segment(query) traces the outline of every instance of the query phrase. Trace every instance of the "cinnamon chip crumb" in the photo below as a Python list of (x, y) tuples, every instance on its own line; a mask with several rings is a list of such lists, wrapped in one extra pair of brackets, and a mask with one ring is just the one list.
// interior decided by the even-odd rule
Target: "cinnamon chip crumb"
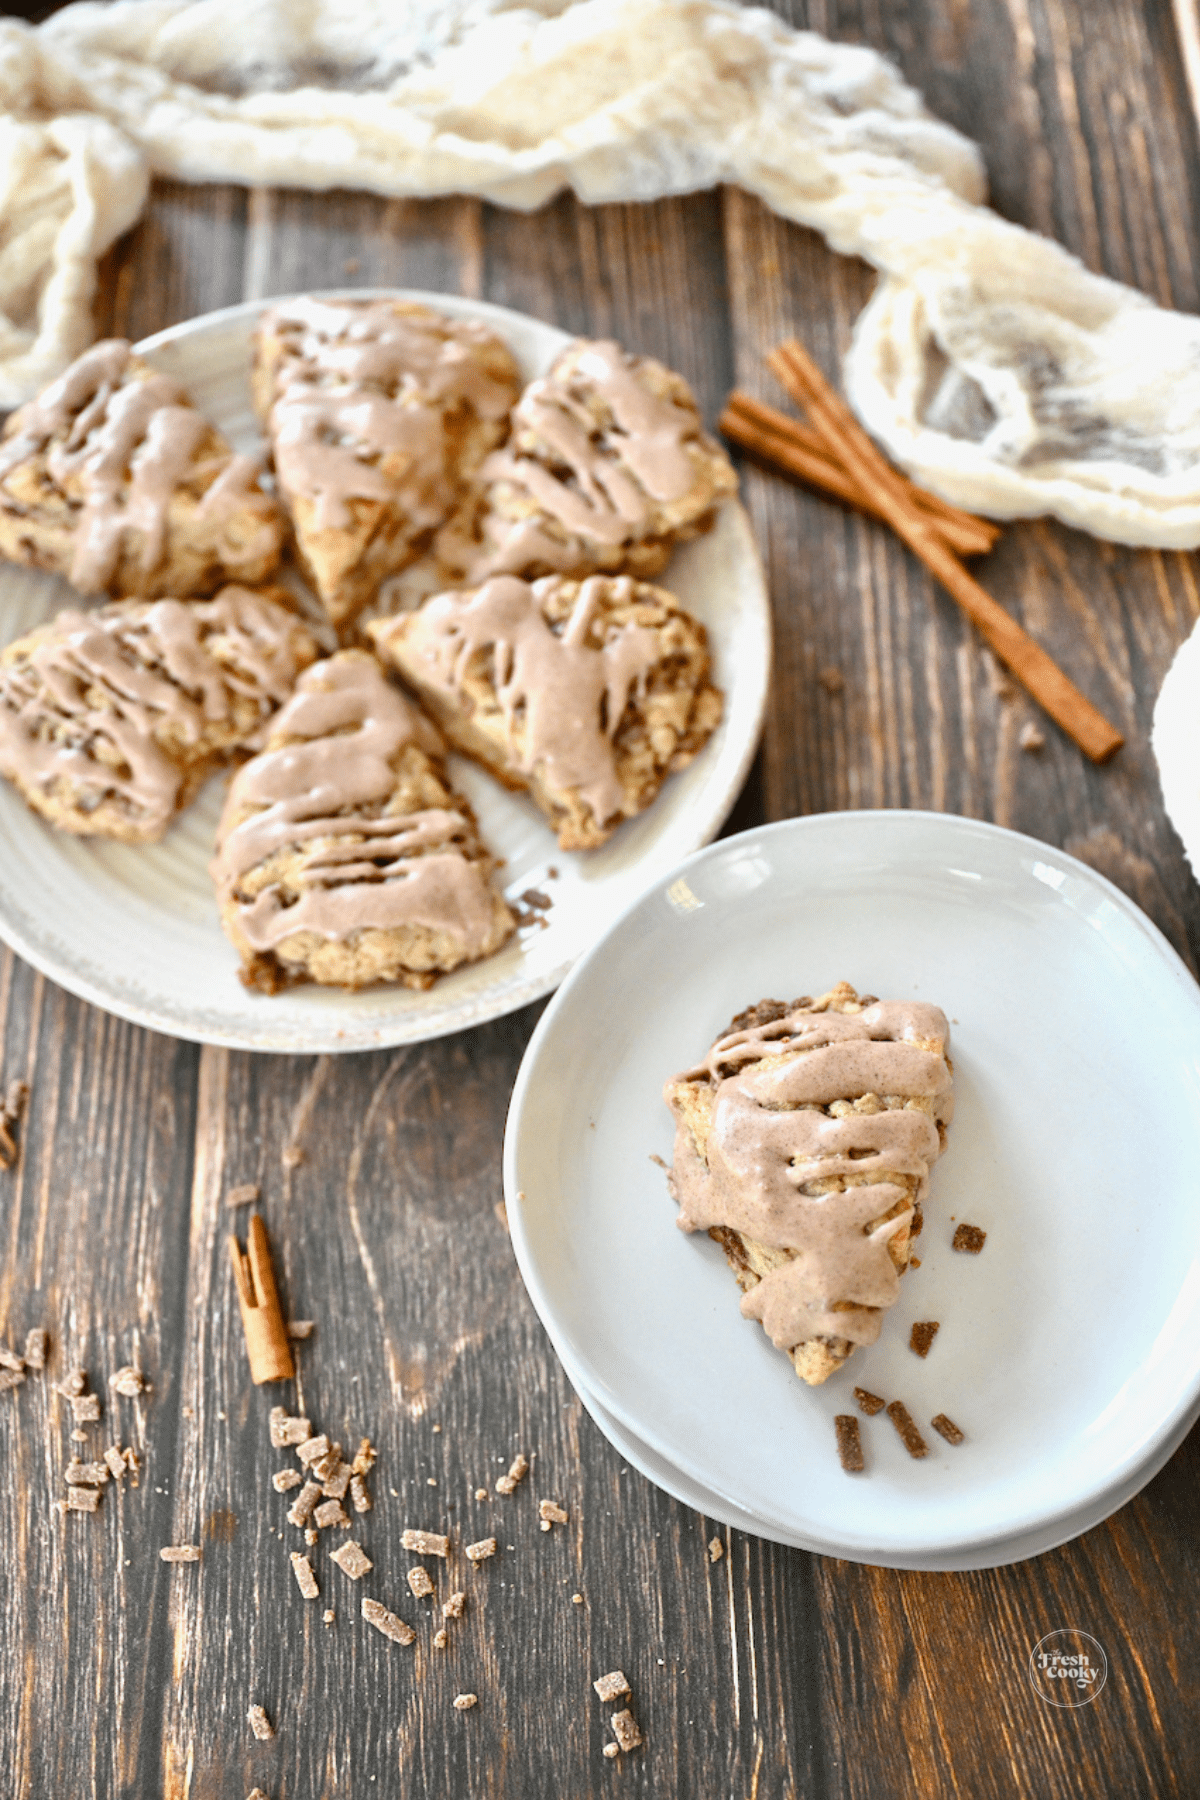
[(274, 1738), (275, 1731), (263, 1707), (259, 1704), (253, 1704), (249, 1707), (247, 1716), (252, 1732), (256, 1739), (263, 1740)]
[(323, 1613), (323, 1621), (326, 1626), (333, 1625), (335, 1618), (335, 1612), (333, 1608), (327, 1608)]
[(584, 1605), (584, 1598), (582, 1594), (578, 1593), (574, 1593), (571, 1597), (571, 1601), (573, 1605), (580, 1606)]
[(443, 1616), (447, 1618), (457, 1618), (462, 1616), (466, 1600), (466, 1594), (462, 1591), (454, 1591), (442, 1605)]
[(715, 1536), (709, 1542), (707, 1547), (710, 1563), (717, 1563), (724, 1556), (724, 1546), (719, 1537)]
[(956, 1445), (964, 1441), (965, 1435), (957, 1425), (944, 1413), (940, 1413), (931, 1420), (932, 1426), (949, 1444)]
[(469, 1545), (465, 1549), (465, 1556), (474, 1564), (490, 1558), (496, 1554), (498, 1546), (496, 1537), (490, 1537)]
[(332, 1556), (332, 1560), (337, 1563), (350, 1579), (357, 1580), (374, 1566), (372, 1562), (354, 1540), (346, 1540)]
[(69, 1399), (76, 1397), (83, 1394), (87, 1385), (87, 1374), (85, 1370), (77, 1368), (70, 1371), (57, 1386), (57, 1391)]
[(98, 1509), (100, 1498), (100, 1490), (94, 1487), (80, 1486), (70, 1486), (64, 1500), (59, 1503), (62, 1510), (94, 1513)]
[(24, 1360), (30, 1369), (40, 1373), (45, 1367), (49, 1343), (48, 1334), (43, 1328), (33, 1328), (26, 1335), (24, 1349)]
[(940, 1322), (934, 1321), (915, 1322), (911, 1329), (909, 1347), (917, 1355), (922, 1358), (927, 1357), (940, 1327)]
[(247, 1800), (268, 1800), (268, 1797), (261, 1788), (255, 1787), (247, 1798)]
[(270, 1441), (273, 1448), (282, 1448), (302, 1445), (312, 1437), (310, 1422), (305, 1417), (288, 1415), (284, 1408), (277, 1406), (271, 1409), (269, 1420)]
[(834, 1417), (838, 1453), (842, 1468), (847, 1472), (862, 1472), (865, 1466), (858, 1421), (854, 1415), (845, 1414)]
[(422, 1555), (434, 1555), (444, 1558), (449, 1555), (450, 1541), (448, 1536), (435, 1533), (417, 1528), (407, 1528), (402, 1532), (401, 1541), (403, 1549)]
[(979, 1255), (986, 1241), (987, 1232), (974, 1225), (963, 1223), (957, 1226), (952, 1242), (952, 1248), (956, 1251)]
[(906, 1407), (900, 1401), (894, 1401), (887, 1406), (886, 1410), (909, 1454), (916, 1459), (922, 1458), (928, 1454), (927, 1446)]
[(529, 1470), (529, 1462), (523, 1453), (518, 1453), (510, 1465), (506, 1475), (498, 1477), (495, 1482), (496, 1491), (504, 1495), (511, 1495)]
[(339, 1527), (349, 1527), (351, 1520), (338, 1499), (330, 1499), (315, 1507), (312, 1517), (315, 1525), (320, 1529)]
[(419, 1598), (431, 1595), (435, 1592), (434, 1584), (426, 1569), (419, 1565), (408, 1569), (407, 1574), (407, 1581), (413, 1596)]
[(110, 1377), (110, 1385), (121, 1397), (136, 1398), (143, 1392), (147, 1385), (140, 1371), (134, 1365), (126, 1365)]
[(284, 1168), (290, 1170), (297, 1168), (305, 1161), (305, 1151), (298, 1146), (290, 1145), (284, 1148), (281, 1154), (281, 1161)]
[(201, 1558), (201, 1550), (199, 1545), (181, 1545), (165, 1546), (160, 1549), (159, 1555), (161, 1561), (172, 1564), (193, 1563), (198, 1562)]
[(619, 1754), (619, 1746), (616, 1742), (605, 1744), (602, 1752), (605, 1758), (612, 1759), (616, 1758)]
[(884, 1399), (861, 1387), (855, 1387), (853, 1391), (855, 1399), (862, 1413), (868, 1416), (873, 1416), (883, 1409), (886, 1404)]
[(315, 1329), (315, 1321), (309, 1320), (292, 1320), (287, 1322), (286, 1331), (289, 1339), (300, 1341), (310, 1339)]
[(469, 1710), (478, 1704), (478, 1697), (472, 1693), (461, 1693), (455, 1697), (452, 1703), (455, 1709), (461, 1711)]
[(439, 1648), (445, 1648), (448, 1642), (448, 1634), (444, 1628), (439, 1628), (434, 1634), (432, 1641), (434, 1647)]
[(478, 1501), (486, 1501), (490, 1497), (487, 1488), (479, 1487), (474, 1492), (474, 1498)]
[(306, 1543), (311, 1547), (316, 1545), (319, 1540), (319, 1533), (317, 1529), (311, 1525), (305, 1528), (304, 1535)]
[(272, 1477), (272, 1485), (275, 1491), (281, 1493), (292, 1489), (300, 1485), (303, 1479), (299, 1471), (291, 1468), (286, 1468), (275, 1473)]
[(564, 1524), (569, 1521), (569, 1513), (557, 1503), (548, 1499), (544, 1499), (539, 1502), (539, 1517), (543, 1529), (548, 1529), (555, 1523)]
[(373, 1503), (369, 1492), (361, 1475), (351, 1475), (350, 1484), (350, 1494), (355, 1511), (361, 1514), (372, 1509)]
[(627, 1752), (641, 1745), (644, 1739), (629, 1709), (613, 1714), (609, 1721), (621, 1751)]
[(297, 1584), (303, 1597), (309, 1600), (318, 1598), (319, 1588), (309, 1558), (302, 1553), (292, 1552), (290, 1556), (291, 1563)]
[(127, 1466), (124, 1453), (119, 1445), (113, 1444), (104, 1451), (104, 1460), (113, 1479), (122, 1480), (127, 1472)]
[(631, 1689), (624, 1673), (620, 1670), (614, 1670), (594, 1680), (592, 1685), (599, 1699), (603, 1702), (608, 1702), (631, 1694)]
[(1045, 747), (1046, 740), (1044, 734), (1033, 721), (1027, 721), (1022, 727), (1018, 736), (1019, 747), (1024, 751), (1033, 752), (1039, 751)]
[(370, 1472), (377, 1459), (376, 1449), (368, 1438), (363, 1438), (351, 1464), (351, 1471), (353, 1476), (364, 1476)]
[(233, 1209), (249, 1204), (257, 1203), (261, 1192), (259, 1184), (253, 1183), (245, 1183), (230, 1189), (226, 1196), (225, 1203), (226, 1208)]
[(362, 1615), (372, 1626), (391, 1641), (408, 1646), (415, 1641), (416, 1634), (412, 1627), (377, 1601), (369, 1598), (364, 1598), (361, 1607)]

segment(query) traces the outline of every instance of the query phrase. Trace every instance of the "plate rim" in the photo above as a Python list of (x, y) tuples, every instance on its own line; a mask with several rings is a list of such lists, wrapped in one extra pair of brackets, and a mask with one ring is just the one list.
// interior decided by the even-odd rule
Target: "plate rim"
[[(1064, 849), (1008, 827), (964, 815), (924, 809), (866, 808), (813, 813), (765, 823), (698, 849), (628, 904), (601, 939), (580, 957), (539, 1020), (518, 1070), (506, 1123), (503, 1159), (503, 1185), (512, 1245), (528, 1295), (553, 1344), (562, 1339), (594, 1398), (623, 1426), (702, 1488), (711, 1485), (688, 1458), (675, 1455), (647, 1436), (621, 1395), (611, 1394), (569, 1328), (559, 1320), (539, 1278), (519, 1184), (520, 1138), (523, 1116), (545, 1042), (591, 967), (632, 917), (704, 861), (781, 834), (801, 834), (816, 827), (844, 830), (886, 821), (901, 828), (932, 825), (957, 837), (1004, 841), (1048, 857), (1107, 897), (1143, 936), (1200, 1015), (1200, 983), (1155, 922), (1116, 883)], [(1096, 1498), (1130, 1479), (1139, 1467), (1149, 1463), (1188, 1414), (1200, 1412), (1200, 1339), (1196, 1341), (1191, 1376), (1150, 1434), (1105, 1473), (1103, 1482), (1065, 1503), (1020, 1515), (1000, 1534), (993, 1526), (955, 1538), (955, 1548), (980, 1547), (1065, 1520)], [(872, 1547), (867, 1539), (849, 1533), (839, 1553), (858, 1561)], [(887, 1546), (888, 1555), (923, 1555), (930, 1546), (896, 1541)]]
[[(192, 1024), (168, 1007), (129, 998), (82, 970), (64, 967), (51, 945), (43, 945), (9, 910), (0, 896), (0, 939), (34, 968), (67, 991), (111, 1015), (179, 1040), (265, 1054), (350, 1054), (429, 1041), (505, 1017), (555, 991), (586, 949), (565, 957), (549, 969), (514, 982), (505, 990), (480, 992), (432, 1019), (413, 1010), (374, 1014), (353, 1036), (353, 1013), (322, 1015), (309, 1037), (290, 1027), (287, 1042), (268, 1041), (281, 1030), (265, 1016), (261, 1031), (206, 1020)], [(335, 300), (392, 298), (412, 301), (455, 316), (483, 319), (501, 330), (526, 331), (531, 325), (568, 345), (574, 336), (553, 323), (492, 301), (422, 289), (389, 286), (309, 288), (244, 300), (181, 320), (135, 342), (134, 354), (150, 357), (187, 338), (220, 331), (258, 317), (272, 306), (305, 297)], [(761, 741), (773, 664), (773, 622), (766, 568), (744, 504), (736, 494), (722, 504), (752, 557), (755, 577), (751, 605), (760, 652), (755, 669), (739, 668), (749, 720), (745, 738), (726, 778), (705, 808), (696, 851), (711, 843), (736, 804)], [(228, 979), (236, 980), (237, 971), (231, 964)]]

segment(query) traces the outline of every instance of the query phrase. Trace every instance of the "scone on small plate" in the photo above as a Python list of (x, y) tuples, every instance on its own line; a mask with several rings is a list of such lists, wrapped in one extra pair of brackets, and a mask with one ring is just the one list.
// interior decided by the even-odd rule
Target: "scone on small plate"
[(623, 577), (592, 576), (582, 582), (555, 576), (529, 583), (514, 577), (494, 577), (476, 590), (435, 595), (414, 612), (372, 623), (368, 629), (380, 656), (415, 690), (454, 746), (482, 763), (509, 787), (527, 789), (551, 822), (564, 849), (590, 849), (605, 843), (620, 823), (649, 807), (669, 774), (693, 760), (721, 718), (722, 696), (711, 683), (706, 630), (667, 591)]
[(471, 808), (446, 782), (439, 733), (366, 651), (348, 650), (316, 663), (300, 679), (295, 694), (274, 720), (266, 748), (236, 772), (220, 822), (213, 870), (224, 928), (242, 958), (243, 983), (270, 993), (289, 983), (312, 982), (354, 989), (382, 981), (426, 989), (439, 974), (494, 953), (515, 930), (515, 919), (491, 879), (495, 862), (479, 838)]
[(276, 503), (258, 486), (259, 462), (234, 453), (220, 432), (197, 411), (180, 385), (135, 356), (127, 340), (98, 342), (32, 401), (10, 416), (0, 447), (0, 554), (9, 561), (63, 575), (82, 593), (141, 598), (208, 595), (226, 582), (263, 583), (280, 561), (285, 526)]
[(933, 1165), (943, 1149), (954, 1105), (947, 1019), (938, 1007), (913, 1001), (881, 1002), (842, 982), (820, 998), (761, 1002), (734, 1019), (699, 1065), (668, 1081), (663, 1094), (676, 1119), (675, 1157), (669, 1181), (683, 1231), (705, 1229), (723, 1248), (743, 1291), (742, 1315), (760, 1320), (775, 1346), (789, 1354), (800, 1379), (815, 1386), (839, 1369), (856, 1348), (877, 1340), (884, 1314), (897, 1298)]
[(13, 782), (29, 805), (61, 831), (138, 843), (156, 841), (216, 767), (254, 744), (266, 721), (291, 693), (299, 673), (320, 654), (312, 634), (299, 618), (268, 594), (230, 586), (209, 601), (118, 601), (89, 612), (67, 609), (0, 652), (0, 774)]
[(305, 296), (267, 310), (255, 335), (252, 395), (272, 448), (278, 489), (292, 521), (298, 558), (334, 625), (346, 625), (375, 597), (381, 582), (403, 570), (447, 518), (485, 457), (507, 434), (508, 415), (520, 386), (516, 363), (504, 342), (480, 322), (452, 319), (416, 303), (394, 300), (329, 300)]
[(652, 358), (629, 355), (616, 342), (579, 340), (566, 348), (547, 374), (527, 386), (513, 412), (510, 442), (487, 458), (473, 492), (437, 536), (432, 552), (441, 586), (474, 585), (495, 573), (535, 576), (551, 573), (625, 572), (646, 580), (662, 572), (676, 542), (709, 528), (719, 502), (738, 490), (735, 472), (723, 448), (704, 432), (695, 400), (685, 379)]

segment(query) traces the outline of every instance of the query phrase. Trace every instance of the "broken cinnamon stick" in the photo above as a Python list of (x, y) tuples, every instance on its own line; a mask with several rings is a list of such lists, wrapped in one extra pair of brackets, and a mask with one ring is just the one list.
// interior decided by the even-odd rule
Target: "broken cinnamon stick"
[(1059, 669), (1051, 657), (973, 578), (937, 534), (930, 521), (911, 504), (897, 475), (797, 340), (787, 340), (767, 357), (768, 364), (792, 397), (808, 411), (849, 473), (875, 496), (882, 516), (942, 583), (1004, 664), (1046, 711), (1094, 762), (1104, 762), (1122, 746), (1124, 738)]
[[(723, 434), (745, 450), (778, 469), (877, 518), (885, 519), (873, 494), (857, 481), (835, 456), (820, 432), (736, 389), (729, 396), (718, 423)], [(928, 517), (950, 550), (959, 555), (987, 554), (1000, 535), (999, 527), (951, 505), (900, 476), (913, 505)]]
[(250, 1220), (246, 1253), (235, 1236), (230, 1236), (229, 1245), (253, 1381), (257, 1384), (294, 1377), (295, 1370), (285, 1322), (283, 1318), (274, 1276), (266, 1230), (261, 1215), (255, 1213)]

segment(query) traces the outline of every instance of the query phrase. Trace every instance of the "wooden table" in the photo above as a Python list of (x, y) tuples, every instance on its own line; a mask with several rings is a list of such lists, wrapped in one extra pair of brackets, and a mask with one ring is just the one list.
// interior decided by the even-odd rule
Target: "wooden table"
[[(726, 1530), (676, 1504), (623, 1464), (582, 1411), (525, 1297), (501, 1216), (500, 1153), (506, 1102), (538, 1009), (423, 1047), (319, 1060), (233, 1054), (154, 1036), (92, 1010), (6, 954), (0, 975), (3, 1071), (32, 1085), (20, 1170), (0, 1178), (0, 1339), (44, 1323), (54, 1337), (53, 1376), (82, 1363), (99, 1389), (117, 1365), (138, 1359), (153, 1385), (145, 1399), (105, 1404), (144, 1462), (141, 1486), (107, 1494), (95, 1518), (57, 1515), (71, 1419), (46, 1380), (0, 1402), (0, 1791), (7, 1797), (238, 1800), (257, 1784), (273, 1800), (336, 1795), (571, 1800), (620, 1792), (700, 1800), (878, 1800), (887, 1795), (1152, 1799), (1200, 1792), (1197, 1434), (1134, 1502), (1074, 1544), (1015, 1568), (965, 1575), (897, 1573), (820, 1559)], [(1044, 750), (1023, 752), (1017, 736), (1034, 715), (942, 593), (885, 530), (748, 467), (743, 486), (771, 577), (777, 636), (775, 689), (760, 757), (729, 829), (823, 809), (918, 806), (997, 820), (1068, 848), (1123, 886), (1193, 964), (1200, 953), (1200, 897), (1162, 810), (1147, 734), (1158, 682), (1200, 609), (1193, 558), (1105, 545), (1048, 522), (1011, 527), (983, 567), (983, 579), (1128, 735), (1118, 759), (1097, 771), (1049, 724)], [(737, 192), (589, 211), (567, 197), (528, 217), (461, 200), (427, 203), (157, 184), (144, 222), (107, 261), (97, 326), (133, 337), (241, 298), (337, 283), (396, 284), (486, 296), (578, 332), (612, 334), (684, 371), (711, 419), (734, 381), (776, 400), (763, 351), (794, 330), (835, 370), (872, 274)], [(1168, 304), (1194, 311), (1200, 299), (1200, 153), (1167, 0), (953, 0), (793, 1), (785, 17), (891, 53), (940, 114), (983, 142), (998, 208)], [(503, 1550), (478, 1576), (449, 1648), (398, 1649), (361, 1626), (355, 1589), (322, 1561), (332, 1625), (296, 1594), (264, 1418), (278, 1392), (250, 1387), (227, 1261), (225, 1191), (259, 1181), (290, 1311), (318, 1322), (301, 1354), (300, 1396), (314, 1421), (347, 1444), (376, 1440), (375, 1508), (359, 1535), (402, 1590), (401, 1526), (444, 1523), (465, 1541), (497, 1529)], [(1093, 1632), (1110, 1659), (1107, 1688), (1086, 1710), (1054, 1710), (1032, 1695), (1025, 1662), (1041, 1635), (1065, 1624)], [(617, 1665), (630, 1676), (647, 1746), (613, 1765), (592, 1677)], [(473, 1499), (518, 1449), (537, 1454), (534, 1474), (510, 1501)], [(279, 1735), (257, 1744), (245, 1721), (251, 1700), (265, 1704)], [(160, 1545), (201, 1542), (203, 1564), (171, 1570)], [(561, 1499), (571, 1522), (540, 1534), (535, 1501)]]

